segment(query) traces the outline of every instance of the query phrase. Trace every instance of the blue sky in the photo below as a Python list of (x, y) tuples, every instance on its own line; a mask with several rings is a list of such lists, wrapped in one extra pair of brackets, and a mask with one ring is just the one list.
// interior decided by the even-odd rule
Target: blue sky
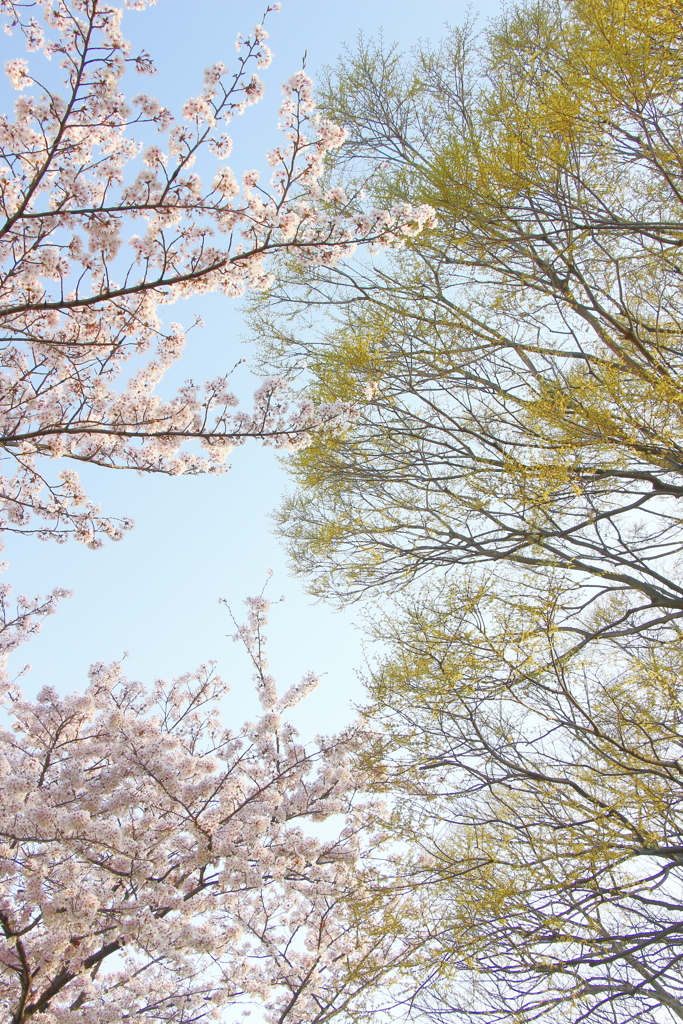
[[(106, 513), (133, 516), (137, 526), (122, 542), (93, 553), (75, 544), (59, 546), (22, 538), (8, 543), (4, 556), (11, 564), (5, 579), (30, 596), (61, 585), (75, 592), (45, 624), (40, 635), (16, 654), (14, 666), (30, 661), (33, 667), (24, 684), (29, 693), (48, 683), (66, 691), (83, 687), (91, 662), (113, 660), (128, 652), (127, 673), (146, 682), (181, 673), (213, 657), (233, 686), (233, 712), (239, 717), (254, 710), (246, 657), (227, 637), (233, 630), (219, 597), (227, 598), (239, 617), (244, 596), (259, 592), (269, 567), (276, 572), (268, 588), (274, 598), (284, 593), (287, 601), (274, 609), (269, 632), (271, 663), (282, 689), (311, 669), (324, 675), (322, 686), (297, 715), (305, 733), (334, 730), (350, 718), (350, 700), (362, 700), (362, 689), (353, 671), (364, 663), (360, 635), (353, 625), (358, 608), (341, 614), (311, 602), (300, 583), (287, 575), (286, 559), (271, 531), (268, 514), (277, 504), (287, 478), (273, 452), (253, 444), (234, 452), (231, 471), (221, 478), (182, 478), (148, 477), (92, 469), (81, 474), (91, 497), (101, 503)], [(460, 24), (467, 10), (465, 3), (436, 0), (390, 2), (386, 0), (284, 0), (281, 13), (269, 17), (270, 44), (276, 57), (266, 73), (267, 98), (235, 124), (232, 165), (236, 171), (261, 164), (264, 152), (277, 144), (278, 84), (299, 68), (305, 51), (309, 74), (335, 60), (345, 42), (353, 43), (360, 30), (370, 37), (383, 28), (385, 37), (408, 49), (419, 39), (439, 39), (446, 23)], [(126, 13), (123, 30), (136, 48), (150, 51), (160, 74), (155, 78), (131, 84), (138, 91), (142, 87), (177, 112), (184, 99), (200, 92), (203, 67), (218, 60), (231, 64), (237, 31), (245, 35), (260, 18), (265, 4), (251, 0), (161, 0), (147, 11)], [(193, 332), (186, 359), (173, 371), (174, 383), (220, 374), (249, 352), (240, 340), (244, 332), (238, 305), (223, 297), (212, 296), (197, 303), (173, 306), (168, 318), (191, 324), (196, 305), (207, 323), (201, 333)], [(485, 18), (500, 6), (488, 0), (472, 7)], [(240, 390), (251, 389), (245, 375)]]

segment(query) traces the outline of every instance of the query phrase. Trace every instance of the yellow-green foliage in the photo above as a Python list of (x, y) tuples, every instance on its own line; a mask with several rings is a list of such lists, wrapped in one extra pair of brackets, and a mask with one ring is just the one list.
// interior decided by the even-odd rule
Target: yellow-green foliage
[(280, 350), (280, 362), (305, 353), (312, 396), (358, 401), (362, 414), (345, 438), (318, 441), (293, 462), (299, 488), (282, 510), (279, 523), (314, 591), (346, 599), (374, 589), (396, 589), (424, 574), (486, 563), (513, 589), (520, 573), (563, 573), (571, 595), (564, 610), (578, 629), (658, 628), (683, 614), (683, 589), (678, 585), (683, 459), (683, 269), (679, 257), (683, 240), (683, 43), (680, 4), (541, 0), (510, 10), (479, 39), (467, 28), (456, 31), (437, 49), (422, 49), (409, 64), (392, 52), (365, 43), (342, 63), (325, 96), (330, 113), (349, 127), (347, 176), (369, 174), (365, 185), (377, 201), (430, 201), (437, 210), (439, 225), (373, 265), (312, 269), (305, 285), (283, 272), (272, 299), (293, 318), (307, 314), (310, 329)]
[(278, 515), (296, 565), (314, 590), (329, 600), (399, 592), (401, 605), (376, 626), (388, 653), (373, 676), (370, 715), (382, 728), (365, 759), (377, 786), (399, 792), (391, 825), (404, 850), (377, 896), (378, 927), (407, 939), (407, 1003), (441, 1020), (613, 1024), (683, 1019), (683, 819), (681, 815), (683, 448), (683, 8), (672, 0), (539, 0), (511, 8), (478, 38), (470, 24), (404, 60), (395, 51), (364, 42), (335, 69), (323, 96), (330, 115), (348, 128), (348, 143), (335, 173), (382, 205), (404, 200), (433, 203), (438, 225), (376, 262), (312, 270), (304, 283), (283, 268), (270, 300), (290, 318), (275, 359), (281, 366), (305, 355), (311, 395), (358, 402), (359, 422), (343, 438), (319, 439), (293, 462), (296, 488)]
[[(418, 989), (417, 1002), (431, 1011), (441, 1007), (455, 1020), (582, 1021), (659, 1021), (664, 1007), (679, 1017), (683, 1011), (680, 931), (683, 926), (683, 789), (680, 766), (683, 707), (683, 637), (677, 636), (661, 646), (594, 643), (571, 657), (558, 655), (552, 609), (517, 608), (512, 618), (506, 596), (475, 589), (442, 587), (424, 592), (375, 624), (387, 652), (371, 680), (372, 718), (384, 726), (384, 756), (367, 760), (379, 783), (397, 794), (392, 826), (405, 851), (395, 869), (394, 886), (419, 905), (424, 947), (406, 969)], [(408, 915), (397, 933), (415, 940), (419, 925)]]

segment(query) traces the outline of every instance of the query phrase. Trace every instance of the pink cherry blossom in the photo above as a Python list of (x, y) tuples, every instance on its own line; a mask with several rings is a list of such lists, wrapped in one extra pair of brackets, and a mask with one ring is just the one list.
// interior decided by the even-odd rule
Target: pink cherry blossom
[[(0, 427), (5, 468), (0, 475), (0, 533), (9, 530), (62, 540), (70, 535), (91, 546), (122, 536), (131, 523), (109, 519), (87, 498), (72, 468), (53, 479), (46, 472), (46, 458), (168, 474), (224, 472), (229, 451), (251, 437), (287, 450), (306, 446), (314, 431), (343, 431), (357, 414), (352, 404), (290, 407), (285, 398), (286, 382), (268, 380), (257, 390), (252, 411), (236, 410), (226, 377), (203, 385), (188, 384), (168, 401), (155, 391), (169, 367), (181, 356), (186, 333), (180, 326), (164, 327), (163, 307), (186, 297), (218, 290), (231, 297), (270, 288), (269, 257), (285, 249), (299, 262), (331, 265), (352, 255), (357, 245), (395, 246), (430, 222), (434, 212), (425, 207), (351, 214), (339, 193), (322, 194), (325, 155), (343, 142), (343, 129), (316, 115), (311, 79), (301, 70), (288, 80), (280, 113), (281, 143), (268, 154), (273, 173), (270, 185), (261, 184), (255, 171), (246, 172), (241, 188), (228, 165), (219, 164), (208, 185), (191, 169), (201, 151), (226, 160), (233, 146), (223, 127), (260, 99), (264, 87), (254, 71), (271, 63), (263, 21), (239, 42), (235, 66), (216, 63), (205, 70), (202, 89), (184, 104), (179, 118), (147, 93), (128, 101), (120, 88), (127, 65), (146, 75), (154, 70), (149, 54), (132, 55), (121, 30), (122, 7), (102, 0), (2, 0), (0, 7), (11, 29), (24, 34), (27, 50), (56, 58), (64, 74), (62, 91), (43, 88), (25, 58), (10, 60), (5, 69), (18, 94), (13, 116), (0, 117), (0, 321)], [(127, 7), (143, 9), (146, 0), (128, 0)], [(149, 145), (150, 129), (158, 133), (158, 142)]]
[[(0, 998), (6, 1019), (21, 1024), (34, 1018), (44, 1024), (121, 1024), (129, 1020), (182, 1022), (233, 1018), (235, 1013), (256, 1003), (267, 1024), (326, 1021), (340, 1011), (373, 1009), (369, 985), (388, 975), (403, 951), (392, 936), (371, 938), (360, 929), (352, 901), (368, 900), (370, 882), (378, 882), (370, 851), (382, 841), (381, 832), (369, 827), (381, 809), (356, 797), (365, 780), (355, 764), (354, 753), (367, 738), (357, 725), (307, 751), (283, 714), (317, 684), (310, 674), (280, 698), (267, 666), (264, 633), (268, 603), (263, 594), (248, 601), (249, 617), (237, 632), (251, 656), (263, 714), (234, 732), (222, 723), (217, 709), (227, 689), (211, 664), (148, 690), (124, 677), (120, 665), (93, 665), (86, 691), (63, 697), (47, 685), (32, 702), (12, 687), (4, 703), (12, 728), (0, 728), (0, 974)], [(319, 839), (309, 823), (333, 817), (338, 823)]]

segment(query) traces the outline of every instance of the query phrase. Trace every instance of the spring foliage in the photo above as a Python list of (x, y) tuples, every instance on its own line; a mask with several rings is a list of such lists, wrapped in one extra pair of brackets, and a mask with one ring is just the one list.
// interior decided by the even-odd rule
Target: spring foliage
[(349, 267), (310, 270), (304, 288), (284, 262), (268, 304), (255, 304), (254, 321), (268, 359), (281, 366), (306, 356), (308, 396), (358, 402), (360, 417), (344, 437), (317, 440), (293, 462), (296, 487), (278, 516), (295, 561), (316, 593), (339, 601), (394, 592), (396, 611), (376, 624), (387, 651), (372, 677), (372, 714), (385, 730), (384, 743), (365, 755), (378, 785), (400, 793), (394, 823), (407, 849), (393, 886), (413, 902), (397, 927), (424, 939), (423, 953), (405, 965), (411, 1008), (440, 1020), (658, 1022), (683, 1016), (680, 964), (682, 827), (679, 800), (681, 671), (682, 326), (683, 66), (679, 4), (646, 0), (540, 0), (513, 8), (477, 37), (471, 25), (451, 33), (439, 48), (419, 47), (410, 58), (366, 40), (343, 58), (326, 85), (325, 111), (348, 128), (335, 171), (349, 189), (364, 179), (378, 201), (429, 202), (438, 222), (399, 253)]
[(348, 138), (340, 158), (345, 175), (367, 175), (378, 199), (429, 200), (439, 223), (398, 255), (360, 266), (311, 272), (304, 291), (284, 267), (271, 309), (305, 313), (323, 303), (334, 314), (329, 331), (305, 332), (281, 323), (277, 348), (267, 313), (255, 320), (280, 365), (304, 353), (312, 373), (311, 395), (358, 400), (362, 411), (354, 430), (342, 440), (321, 441), (295, 462), (302, 490), (282, 509), (282, 528), (305, 572), (344, 599), (377, 588), (398, 588), (425, 573), (485, 565), (508, 588), (545, 587), (549, 574), (562, 575), (567, 593), (564, 625), (574, 639), (632, 629), (656, 630), (683, 614), (683, 597), (676, 567), (680, 544), (681, 289), (680, 284), (681, 109), (679, 100), (683, 61), (676, 4), (578, 2), (529, 4), (496, 23), (483, 44), (467, 28), (454, 32), (439, 49), (419, 51), (411, 63), (366, 42), (341, 65), (326, 98), (328, 112), (347, 126)]

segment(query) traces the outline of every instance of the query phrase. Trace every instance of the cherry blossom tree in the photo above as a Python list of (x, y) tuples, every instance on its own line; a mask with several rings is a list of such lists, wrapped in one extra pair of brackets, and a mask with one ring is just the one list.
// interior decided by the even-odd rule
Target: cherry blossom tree
[[(266, 187), (252, 170), (239, 183), (224, 162), (232, 147), (224, 128), (263, 95), (257, 72), (271, 62), (263, 23), (239, 43), (235, 66), (207, 68), (202, 91), (184, 105), (179, 119), (147, 94), (125, 100), (122, 80), (129, 69), (145, 74), (154, 70), (148, 54), (133, 57), (121, 33), (121, 7), (97, 0), (0, 0), (9, 28), (35, 56), (11, 59), (5, 67), (18, 96), (13, 117), (0, 117), (0, 446), (6, 466), (0, 479), (0, 528), (62, 541), (71, 536), (93, 547), (131, 525), (102, 516), (69, 468), (50, 478), (47, 459), (170, 474), (220, 472), (231, 449), (251, 437), (285, 449), (304, 448), (314, 431), (342, 432), (356, 412), (345, 403), (288, 405), (283, 378), (262, 381), (250, 411), (239, 410), (227, 375), (199, 386), (190, 382), (169, 400), (157, 392), (165, 371), (181, 357), (186, 333), (180, 324), (164, 325), (163, 305), (214, 290), (233, 297), (269, 288), (268, 257), (286, 249), (300, 264), (332, 264), (353, 254), (356, 244), (395, 245), (430, 221), (429, 208), (359, 209), (339, 190), (324, 190), (325, 156), (343, 142), (343, 130), (315, 114), (310, 79), (301, 71), (286, 83), (280, 116), (281, 144), (268, 154), (273, 176)], [(375, 808), (356, 797), (364, 781), (352, 758), (365, 733), (355, 726), (307, 751), (282, 715), (316, 683), (312, 676), (279, 698), (265, 660), (263, 627), (268, 606), (263, 596), (250, 602), (249, 621), (237, 631), (252, 659), (263, 714), (234, 733), (220, 724), (218, 709), (227, 688), (210, 665), (148, 691), (124, 678), (121, 666), (94, 666), (86, 692), (63, 697), (47, 686), (32, 702), (5, 682), (6, 727), (0, 730), (0, 993), (6, 1020), (110, 1024), (137, 1019), (187, 1024), (259, 1005), (267, 1021), (317, 1021), (372, 1012), (375, 981), (388, 978), (404, 951), (392, 936), (369, 938), (363, 924), (371, 917)], [(11, 604), (7, 587), (0, 589), (0, 658), (31, 635), (62, 593)], [(207, 185), (191, 167), (217, 161)], [(333, 816), (323, 834), (313, 825)]]
[[(222, 1018), (257, 1002), (266, 1021), (325, 1021), (341, 1012), (370, 1012), (372, 986), (388, 975), (405, 950), (390, 936), (368, 939), (361, 925), (372, 909), (359, 913), (372, 872), (366, 848), (378, 839), (367, 828), (377, 810), (354, 799), (361, 778), (352, 756), (364, 736), (358, 725), (333, 738), (319, 738), (316, 751), (307, 751), (281, 716), (317, 683), (311, 675), (279, 698), (265, 659), (263, 630), (269, 605), (262, 595), (249, 601), (249, 620), (238, 632), (253, 660), (262, 716), (235, 733), (222, 727), (216, 709), (227, 688), (209, 664), (168, 684), (158, 681), (150, 693), (123, 677), (120, 665), (94, 665), (86, 692), (63, 698), (47, 686), (32, 703), (13, 691), (4, 702), (13, 728), (0, 730), (0, 773), (3, 797), (0, 815), (0, 994), (5, 1020), (20, 1024), (35, 1017), (43, 1024), (96, 1024), (137, 1020), (185, 1022)], [(342, 823), (322, 840), (305, 824), (332, 816)]]
[[(44, 83), (25, 57), (6, 63), (7, 76), (18, 93), (13, 117), (0, 118), (0, 437), (6, 471), (0, 478), (0, 528), (62, 540), (70, 535), (95, 548), (105, 535), (117, 540), (130, 523), (105, 518), (87, 496), (71, 468), (50, 479), (44, 474), (45, 458), (170, 474), (220, 472), (231, 449), (251, 436), (281, 448), (302, 448), (315, 430), (344, 431), (355, 412), (344, 403), (287, 405), (282, 378), (268, 378), (257, 388), (252, 411), (237, 410), (227, 375), (200, 385), (189, 383), (168, 401), (155, 391), (165, 371), (182, 353), (186, 333), (179, 323), (164, 327), (159, 308), (188, 296), (217, 290), (231, 297), (269, 288), (268, 256), (286, 249), (295, 261), (331, 265), (352, 254), (356, 244), (395, 245), (430, 221), (432, 210), (399, 204), (392, 210), (352, 210), (340, 188), (325, 192), (322, 182), (326, 154), (343, 143), (344, 130), (315, 114), (310, 78), (301, 70), (285, 84), (280, 119), (282, 143), (266, 156), (274, 171), (269, 185), (261, 186), (257, 171), (246, 172), (240, 185), (225, 161), (232, 149), (225, 127), (264, 94), (257, 71), (267, 67), (271, 58), (263, 23), (238, 41), (236, 63), (230, 71), (222, 62), (205, 69), (202, 92), (185, 102), (179, 119), (148, 94), (125, 99), (122, 80), (128, 68), (147, 75), (155, 69), (146, 52), (134, 57), (121, 33), (122, 8), (102, 0), (0, 0), (9, 32), (24, 34), (27, 49), (60, 65), (63, 80), (59, 88)], [(217, 163), (207, 185), (191, 168), (199, 156)], [(127, 0), (127, 7), (144, 8), (147, 0)]]

